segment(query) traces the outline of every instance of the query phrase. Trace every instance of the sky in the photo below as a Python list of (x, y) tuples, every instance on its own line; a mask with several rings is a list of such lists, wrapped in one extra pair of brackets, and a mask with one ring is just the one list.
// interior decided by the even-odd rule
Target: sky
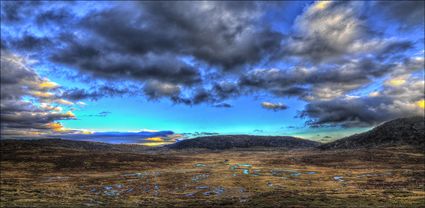
[(234, 2), (196, 1), (184, 2), (141, 2), (85, 1), (23, 2), (1, 1), (1, 138), (7, 138), (89, 134), (96, 132), (128, 132), (168, 130), (181, 134), (201, 135), (210, 133), (231, 134), (288, 135), (318, 140), (331, 140), (369, 129), (381, 123), (395, 118), (424, 115), (424, 1), (322, 1)]

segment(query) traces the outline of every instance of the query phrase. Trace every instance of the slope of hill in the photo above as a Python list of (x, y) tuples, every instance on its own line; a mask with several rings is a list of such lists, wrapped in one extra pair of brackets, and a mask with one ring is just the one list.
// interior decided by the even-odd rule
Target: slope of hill
[(67, 140), (61, 139), (33, 139), (23, 140), (7, 139), (5, 140), (0, 140), (0, 145), (3, 150), (11, 150), (44, 149), (65, 149), (76, 150), (99, 151), (111, 151), (134, 152), (138, 152), (147, 150), (148, 148), (141, 145), (121, 144), (110, 144), (98, 142), (76, 141)]
[(424, 117), (411, 117), (409, 118), (403, 118), (397, 119), (390, 121), (378, 126), (371, 130), (363, 133), (357, 134), (340, 139), (330, 143), (324, 144), (317, 148), (325, 150), (332, 149), (342, 149), (363, 148), (367, 148), (381, 146), (408, 145), (418, 148), (425, 148), (425, 136)]
[(218, 135), (216, 136), (211, 136), (199, 137), (192, 139), (184, 140), (168, 146), (169, 148), (176, 149), (196, 148), (217, 149), (243, 148), (258, 147), (272, 147), (295, 148), (304, 148), (315, 147), (321, 144), (318, 142), (307, 140), (286, 136), (265, 136), (243, 135)]

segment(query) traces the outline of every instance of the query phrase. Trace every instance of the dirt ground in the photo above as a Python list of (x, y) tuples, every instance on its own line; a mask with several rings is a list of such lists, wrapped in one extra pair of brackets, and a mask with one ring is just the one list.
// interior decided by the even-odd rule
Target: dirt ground
[(424, 152), (406, 147), (358, 150), (321, 151), (317, 150), (290, 150), (256, 148), (250, 149), (237, 149), (222, 151), (190, 150), (178, 151), (163, 149), (136, 152), (75, 150), (67, 148), (20, 148), (16, 149), (2, 146), (1, 169), (1, 207), (425, 207), (425, 179)]

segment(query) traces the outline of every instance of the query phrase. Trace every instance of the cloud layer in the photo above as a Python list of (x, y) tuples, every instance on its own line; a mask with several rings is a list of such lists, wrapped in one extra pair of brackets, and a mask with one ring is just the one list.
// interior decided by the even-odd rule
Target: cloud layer
[[(240, 96), (250, 96), (265, 95), (273, 99), (296, 98), (306, 103), (305, 107), (299, 114), (299, 118), (305, 118), (310, 126), (369, 126), (396, 117), (423, 114), (423, 108), (417, 103), (423, 101), (424, 39), (424, 2), (332, 2), (319, 1), (308, 5), (290, 20), (270, 15), (291, 9), (291, 3), (249, 2), (134, 2), (86, 3), (4, 2), (1, 9), (2, 43), (2, 129), (16, 131), (20, 128), (29, 128), (42, 131), (46, 129), (54, 130), (50, 124), (59, 120), (75, 118), (60, 110), (61, 106), (71, 106), (81, 100), (97, 100), (105, 97), (128, 96), (142, 96), (149, 100), (168, 99), (174, 103), (192, 105), (206, 103), (212, 107), (230, 108), (232, 100)], [(43, 64), (75, 73), (77, 78), (92, 83), (91, 88), (60, 87), (42, 78), (14, 53), (39, 60)], [(261, 106), (266, 109), (283, 110), (291, 106), (278, 103), (262, 102)], [(44, 106), (36, 106), (28, 98), (34, 99)], [(395, 25), (393, 29), (386, 29), (381, 25)], [(284, 29), (283, 23), (291, 25)]]
[(58, 96), (59, 92), (59, 86), (55, 83), (41, 77), (35, 72), (32, 68), (28, 67), (28, 60), (2, 50), (1, 63), (1, 131), (2, 135), (24, 135), (31, 136), (50, 133), (65, 132), (69, 131), (56, 121), (71, 119), (76, 119), (75, 115), (70, 111), (64, 111), (62, 106), (66, 106), (73, 105), (73, 103)]

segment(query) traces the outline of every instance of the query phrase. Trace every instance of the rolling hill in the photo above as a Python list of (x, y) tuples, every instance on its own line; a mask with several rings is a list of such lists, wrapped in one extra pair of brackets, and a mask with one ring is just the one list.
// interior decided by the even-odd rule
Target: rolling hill
[(110, 151), (131, 152), (137, 152), (146, 151), (148, 148), (141, 145), (127, 144), (111, 144), (99, 142), (77, 141), (68, 140), (56, 138), (50, 138), (48, 139), (28, 139), (24, 140), (10, 139), (0, 140), (0, 147), (4, 150), (25, 150), (29, 149), (36, 150), (54, 150), (59, 149), (66, 150), (64, 149), (73, 150), (85, 151), (98, 152)]
[(298, 148), (309, 148), (319, 146), (320, 144), (319, 142), (311, 141), (293, 137), (285, 136), (265, 136), (243, 135), (218, 135), (216, 136), (211, 136), (199, 137), (192, 139), (184, 140), (168, 146), (169, 148), (176, 149), (199, 148), (214, 149), (218, 150), (236, 148), (264, 147), (278, 147), (295, 149)]
[(368, 148), (382, 146), (398, 146), (407, 145), (412, 146), (418, 148), (425, 148), (425, 136), (424, 117), (411, 117), (409, 118), (401, 118), (386, 122), (380, 125), (369, 131), (363, 133), (357, 134), (340, 139), (330, 143), (324, 144), (317, 148), (324, 150), (335, 149), (345, 149), (364, 148)]

